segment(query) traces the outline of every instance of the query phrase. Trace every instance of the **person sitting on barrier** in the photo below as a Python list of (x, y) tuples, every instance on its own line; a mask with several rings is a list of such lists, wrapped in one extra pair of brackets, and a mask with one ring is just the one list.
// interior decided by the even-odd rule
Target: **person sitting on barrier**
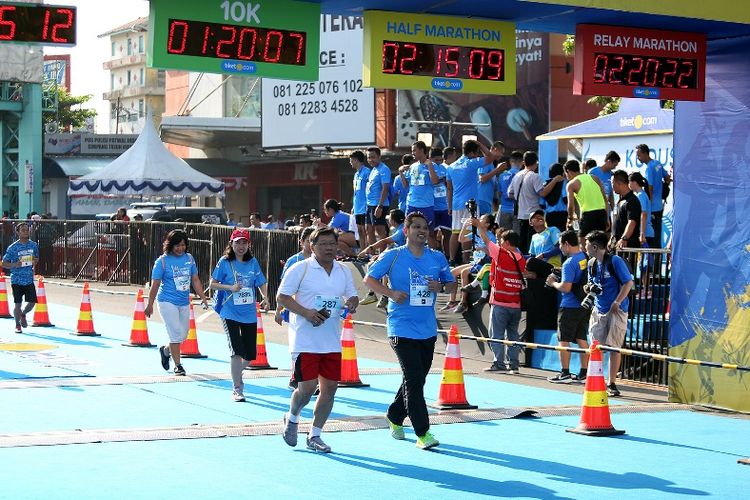
[(310, 400), (318, 385), (320, 392), (314, 409), (312, 426), (306, 442), (307, 448), (316, 452), (327, 453), (332, 450), (320, 437), (323, 427), (331, 412), (338, 383), (341, 377), (341, 319), (345, 306), (351, 314), (356, 312), (359, 301), (351, 272), (344, 264), (336, 261), (337, 236), (333, 228), (319, 228), (310, 235), (313, 256), (295, 264), (288, 269), (279, 287), (277, 301), (290, 312), (289, 332), (289, 348), (294, 369), (294, 378), (299, 383), (291, 397), (289, 412), (284, 414), (283, 420), (284, 424), (283, 439), (290, 446), (296, 446), (299, 417), (302, 410)]
[(162, 368), (168, 371), (170, 364), (170, 354), (175, 363), (174, 374), (183, 377), (186, 373), (181, 363), (180, 345), (187, 337), (189, 331), (190, 301), (190, 291), (191, 285), (199, 296), (204, 309), (208, 308), (207, 301), (194, 258), (187, 251), (189, 239), (184, 231), (176, 229), (168, 233), (163, 243), (163, 253), (155, 262), (152, 270), (148, 301), (144, 311), (146, 317), (150, 317), (153, 312), (154, 301), (157, 301), (158, 308), (165, 325), (169, 338), (169, 346), (161, 346), (159, 350)]
[[(504, 231), (501, 235), (499, 244), (491, 241), (485, 228), (478, 219), (472, 218), (472, 224), (478, 228), (479, 234), (486, 244), (492, 259), (492, 273), (490, 281), (492, 285), (492, 292), (490, 296), (491, 307), (489, 331), (491, 339), (499, 340), (518, 341), (519, 337), (518, 329), (522, 313), (521, 308), (521, 293), (525, 269), (525, 259), (518, 250), (520, 239), (519, 235), (513, 231), (509, 230)], [(493, 353), (493, 363), (484, 371), (511, 374), (518, 374), (520, 346), (512, 345), (508, 347), (502, 342), (491, 342), (490, 347)]]
[[(599, 341), (603, 345), (620, 349), (623, 345), (627, 329), (629, 299), (628, 295), (633, 285), (633, 277), (625, 261), (620, 256), (607, 253), (609, 238), (603, 231), (591, 231), (586, 238), (586, 253), (591, 257), (588, 263), (588, 275), (587, 296), (581, 304), (585, 306), (588, 301), (593, 300), (593, 304), (589, 326), (589, 332), (592, 338)], [(607, 393), (611, 396), (619, 396), (620, 392), (615, 383), (621, 360), (621, 353), (612, 351), (609, 361), (609, 376)]]
[[(581, 302), (586, 294), (582, 289), (587, 280), (587, 255), (581, 250), (577, 232), (573, 230), (566, 230), (560, 236), (560, 249), (567, 258), (563, 264), (560, 275), (551, 272), (546, 280), (546, 285), (562, 293), (558, 317), (558, 345), (569, 348), (571, 342), (575, 342), (583, 349), (588, 349), (589, 345), (587, 341), (588, 326), (591, 310), (581, 306)], [(551, 383), (584, 382), (587, 376), (588, 354), (584, 352), (580, 354), (580, 370), (578, 374), (571, 375), (569, 369), (571, 356), (570, 351), (562, 350), (560, 352), (561, 372), (547, 379)]]
[(346, 257), (357, 257), (354, 248), (358, 247), (354, 232), (349, 230), (351, 215), (342, 211), (343, 204), (334, 199), (328, 199), (324, 204), (323, 211), (330, 220), (328, 226), (334, 229), (338, 236), (338, 250)]
[[(15, 242), (8, 246), (2, 260), (2, 267), (10, 270), (12, 291), (14, 300), (15, 333), (23, 333), (22, 329), (28, 326), (26, 316), (35, 306), (37, 301), (36, 290), (34, 284), (35, 269), (39, 260), (39, 248), (36, 242), (30, 240), (30, 228), (28, 222), (16, 222), (15, 228), (18, 238)], [(26, 301), (26, 306), (22, 308), (22, 304), (24, 297)]]
[[(424, 385), (432, 363), (437, 334), (437, 324), (434, 307), (437, 292), (445, 288), (449, 291), (455, 290), (456, 284), (445, 255), (426, 246), (430, 232), (429, 224), (425, 216), (418, 212), (413, 212), (406, 217), (406, 245), (386, 251), (370, 268), (363, 283), (375, 292), (389, 297), (387, 324), (387, 331), (390, 343), (402, 367), (403, 379), (394, 400), (388, 408), (387, 417), (392, 437), (399, 440), (404, 439), (403, 422), (408, 415), (417, 437), (416, 446), (423, 449), (431, 448), (440, 444), (429, 431), (430, 425), (424, 394)], [(385, 276), (389, 277), (390, 286), (386, 287), (380, 281)]]
[(256, 258), (252, 255), (249, 229), (234, 229), (223, 255), (216, 265), (209, 283), (209, 288), (219, 291), (216, 297), (216, 307), (229, 342), (230, 352), (230, 367), (233, 384), (232, 398), (236, 402), (245, 402), (243, 376), (243, 371), (256, 357), (257, 329), (257, 317), (255, 289), (259, 287), (261, 294), (261, 307), (266, 306), (267, 288), (266, 279)]

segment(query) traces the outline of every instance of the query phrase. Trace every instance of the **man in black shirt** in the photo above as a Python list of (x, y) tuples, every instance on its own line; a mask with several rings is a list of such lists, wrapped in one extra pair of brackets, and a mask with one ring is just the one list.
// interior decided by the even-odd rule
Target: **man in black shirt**
[(625, 247), (634, 248), (640, 248), (640, 242), (639, 238), (640, 230), (641, 206), (637, 197), (630, 189), (628, 183), (628, 174), (623, 170), (616, 170), (612, 176), (612, 182), (613, 190), (620, 198), (617, 205), (613, 231), (613, 238), (616, 242), (616, 247), (618, 250)]

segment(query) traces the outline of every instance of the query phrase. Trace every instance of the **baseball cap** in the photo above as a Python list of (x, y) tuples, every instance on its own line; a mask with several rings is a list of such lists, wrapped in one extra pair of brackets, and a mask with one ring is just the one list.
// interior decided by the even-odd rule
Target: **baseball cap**
[(250, 241), (250, 234), (248, 229), (242, 228), (240, 229), (236, 229), (231, 233), (230, 240), (231, 241), (233, 242), (240, 239), (245, 239), (249, 241)]

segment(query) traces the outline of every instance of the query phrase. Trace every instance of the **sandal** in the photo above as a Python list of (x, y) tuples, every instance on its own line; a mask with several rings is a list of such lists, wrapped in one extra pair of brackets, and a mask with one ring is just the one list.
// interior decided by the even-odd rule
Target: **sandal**
[(459, 301), (449, 301), (448, 303), (439, 309), (439, 311), (448, 311), (456, 307), (459, 303)]

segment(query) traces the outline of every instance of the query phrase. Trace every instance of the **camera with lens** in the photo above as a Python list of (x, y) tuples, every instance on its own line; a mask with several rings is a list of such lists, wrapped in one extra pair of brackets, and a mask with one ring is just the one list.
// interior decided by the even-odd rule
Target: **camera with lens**
[[(562, 273), (560, 269), (552, 269), (551, 274), (555, 276), (557, 282), (560, 282)], [(548, 288), (554, 288), (549, 285), (545, 282), (545, 287)]]
[(594, 305), (595, 297), (602, 293), (602, 286), (592, 283), (590, 283), (587, 288), (587, 294), (581, 302), (581, 307), (588, 310), (592, 309)]
[(475, 218), (477, 215), (477, 204), (475, 199), (471, 198), (465, 204), (466, 209), (468, 210), (471, 216), (471, 217)]

